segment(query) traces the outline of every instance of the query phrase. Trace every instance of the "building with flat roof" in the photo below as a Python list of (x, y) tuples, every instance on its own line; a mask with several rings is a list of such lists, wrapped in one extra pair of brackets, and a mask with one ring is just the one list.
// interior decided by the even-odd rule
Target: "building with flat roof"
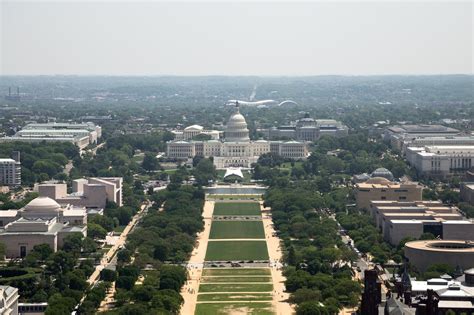
[(32, 123), (25, 126), (13, 136), (0, 138), (0, 142), (22, 141), (25, 142), (39, 142), (43, 141), (56, 142), (70, 142), (82, 149), (91, 144), (97, 143), (102, 134), (101, 127), (91, 123)]
[(331, 119), (311, 119), (307, 113), (304, 117), (289, 125), (285, 125), (268, 129), (268, 138), (272, 140), (287, 139), (305, 141), (317, 141), (320, 137), (325, 135), (338, 137), (347, 136), (348, 132), (348, 127), (338, 121)]
[(415, 182), (394, 182), (382, 177), (373, 177), (364, 182), (355, 184), (354, 189), (356, 204), (359, 209), (369, 209), (371, 201), (380, 200), (411, 201), (421, 200), (423, 187)]
[[(215, 139), (204, 141), (186, 140), (176, 140), (168, 142), (166, 155), (170, 158), (185, 160), (190, 159), (196, 156), (213, 157), (214, 166), (218, 169), (225, 169), (229, 167), (237, 167), (250, 168), (252, 164), (256, 163), (261, 155), (272, 152), (285, 158), (294, 159), (305, 159), (308, 155), (307, 147), (305, 142), (291, 141), (274, 141), (260, 140), (254, 141), (250, 140), (246, 121), (243, 115), (239, 111), (238, 103), (235, 111), (231, 116), (227, 124), (223, 139)], [(199, 136), (200, 129), (195, 126), (191, 126)]]
[(61, 207), (57, 202), (50, 198), (46, 197), (39, 197), (34, 199), (23, 208), (16, 210), (0, 211), (0, 241), (6, 246), (6, 256), (9, 258), (25, 257), (36, 245), (48, 244), (54, 252), (62, 247), (64, 239), (72, 233), (80, 233), (85, 236), (87, 235), (87, 212), (85, 208), (79, 208), (69, 205), (65, 207)]
[(445, 136), (441, 137), (437, 136), (425, 137), (427, 136), (412, 138), (410, 137), (404, 138), (401, 144), (401, 150), (402, 154), (405, 154), (407, 148), (410, 147), (440, 146), (474, 146), (474, 135), (453, 135), (451, 136)]
[(462, 182), (460, 186), (460, 195), (461, 201), (474, 205), (474, 182)]
[(376, 227), (381, 230), (384, 239), (393, 245), (398, 245), (404, 238), (409, 237), (418, 239), (423, 233), (430, 233), (437, 237), (447, 240), (474, 240), (474, 222), (465, 218), (459, 211), (458, 207), (447, 206), (437, 201), (415, 201), (411, 202), (389, 201), (372, 201), (370, 205), (370, 212), (375, 221)]
[(422, 240), (418, 241), (406, 242), (404, 249), (405, 258), (406, 256), (411, 264), (419, 270), (423, 272), (432, 264), (448, 264), (454, 268), (459, 267), (466, 270), (472, 266), (474, 261), (474, 245), (473, 241), (455, 240)]
[(89, 178), (77, 179), (72, 181), (72, 193), (67, 193), (67, 184), (63, 183), (45, 183), (38, 185), (38, 191), (40, 196), (50, 198), (61, 204), (68, 204), (76, 206), (89, 208), (104, 209), (106, 206), (107, 201), (116, 203), (118, 206), (122, 206), (122, 187), (123, 179), (120, 177), (98, 177), (94, 178)]
[(21, 185), (21, 164), (19, 159), (17, 160), (9, 158), (0, 158), (0, 186), (17, 186)]
[(14, 287), (8, 286), (0, 285), (0, 315), (17, 315), (19, 314), (18, 309), (18, 302), (19, 296), (18, 289)]
[(436, 146), (414, 147), (408, 147), (406, 151), (406, 158), (408, 162), (420, 175), (434, 177), (445, 177), (450, 175), (463, 173), (474, 166), (474, 146), (460, 146)]
[(452, 136), (461, 134), (459, 130), (441, 125), (417, 124), (419, 125), (400, 125), (390, 126), (385, 129), (383, 135), (383, 139), (390, 144), (393, 149), (402, 150), (403, 144), (407, 139), (412, 139), (424, 137), (445, 137)]

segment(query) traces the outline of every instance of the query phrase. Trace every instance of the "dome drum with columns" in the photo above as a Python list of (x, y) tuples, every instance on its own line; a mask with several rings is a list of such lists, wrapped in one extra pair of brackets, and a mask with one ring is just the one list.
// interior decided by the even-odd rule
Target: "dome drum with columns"
[(244, 117), (240, 112), (237, 104), (235, 113), (231, 115), (226, 127), (225, 136), (225, 142), (246, 142), (250, 141), (249, 134), (249, 130), (248, 130), (246, 121)]
[(225, 169), (229, 167), (237, 167), (250, 168), (252, 164), (257, 162), (259, 157), (263, 154), (271, 152), (286, 158), (297, 159), (304, 159), (308, 155), (306, 143), (291, 141), (286, 142), (282, 141), (272, 141), (260, 140), (254, 141), (250, 140), (248, 127), (244, 116), (240, 113), (238, 104), (237, 102), (235, 111), (229, 118), (224, 134), (224, 139), (219, 140), (199, 141), (171, 141), (167, 143), (167, 155), (169, 158), (182, 159), (189, 159), (195, 156), (213, 157), (214, 163), (217, 169)]

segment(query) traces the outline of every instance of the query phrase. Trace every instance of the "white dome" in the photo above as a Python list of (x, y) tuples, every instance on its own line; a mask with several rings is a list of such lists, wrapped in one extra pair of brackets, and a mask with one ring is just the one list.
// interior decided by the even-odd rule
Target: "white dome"
[(54, 200), (48, 197), (38, 197), (29, 202), (25, 207), (25, 211), (32, 212), (44, 213), (47, 212), (58, 212), (60, 209), (60, 205)]
[(238, 112), (234, 114), (230, 117), (228, 124), (246, 124), (246, 121), (243, 115)]
[(242, 142), (243, 141), (249, 141), (249, 133), (246, 121), (243, 115), (239, 113), (239, 109), (237, 106), (236, 113), (232, 114), (227, 124), (225, 134), (225, 140), (228, 141)]

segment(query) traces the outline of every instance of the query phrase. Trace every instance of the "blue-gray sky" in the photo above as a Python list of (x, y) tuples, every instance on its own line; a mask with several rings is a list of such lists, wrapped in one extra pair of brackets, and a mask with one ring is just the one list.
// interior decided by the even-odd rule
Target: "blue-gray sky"
[(113, 1), (99, 2), (56, 2), (0, 0), (1, 22), (0, 73), (5, 75), (18, 74), (153, 75), (305, 75), (336, 74), (360, 75), (369, 74), (429, 74), (472, 73), (473, 57), (473, 5), (471, 1), (461, 2), (355, 2), (246, 2), (134, 2)]

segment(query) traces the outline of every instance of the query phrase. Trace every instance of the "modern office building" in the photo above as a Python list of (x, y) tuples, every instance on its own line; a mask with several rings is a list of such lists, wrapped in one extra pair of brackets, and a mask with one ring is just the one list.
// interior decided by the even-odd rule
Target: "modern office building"
[(91, 143), (95, 142), (102, 137), (102, 131), (101, 127), (90, 122), (84, 123), (59, 123), (53, 122), (55, 123), (32, 123), (25, 126), (22, 130), (75, 130), (82, 133), (82, 130), (87, 130), (91, 139)]
[(421, 240), (419, 241), (406, 242), (404, 249), (404, 253), (410, 264), (414, 266), (423, 273), (431, 264), (448, 264), (454, 268), (459, 267), (465, 270), (473, 266), (474, 260), (474, 241), (454, 240)]
[(410, 137), (404, 138), (401, 144), (401, 151), (404, 156), (408, 147), (415, 147), (438, 146), (474, 146), (474, 135), (454, 135), (452, 136), (447, 136), (441, 137), (437, 136), (427, 137), (420, 137), (412, 138)]
[(18, 302), (19, 296), (18, 289), (14, 287), (8, 286), (0, 285), (0, 315), (17, 315), (19, 314), (18, 309)]
[(72, 193), (67, 193), (67, 185), (64, 183), (45, 183), (38, 185), (39, 196), (44, 197), (48, 197), (54, 200), (60, 204), (68, 204), (81, 207), (100, 209), (105, 209), (107, 201), (116, 203), (118, 206), (122, 206), (122, 187), (123, 179), (120, 177), (95, 177), (97, 178), (77, 179), (72, 181)]
[(27, 125), (13, 136), (0, 138), (0, 142), (16, 141), (33, 142), (39, 142), (43, 141), (50, 142), (69, 142), (73, 143), (82, 149), (91, 144), (97, 143), (98, 139), (101, 138), (101, 127), (91, 123), (43, 123), (33, 123)]
[(268, 128), (268, 138), (271, 140), (287, 139), (303, 141), (317, 141), (320, 137), (325, 135), (338, 137), (347, 136), (348, 132), (348, 127), (338, 121), (331, 119), (311, 119), (307, 113), (305, 117), (298, 120), (294, 123), (284, 126)]
[(421, 124), (419, 125), (398, 125), (387, 127), (384, 131), (383, 137), (384, 141), (390, 143), (391, 147), (398, 150), (402, 150), (403, 145), (404, 141), (424, 137), (447, 137), (461, 134), (459, 130), (441, 125), (433, 125)]
[(434, 177), (446, 177), (455, 174), (460, 174), (465, 172), (474, 166), (474, 146), (436, 146), (414, 147), (408, 147), (406, 150), (406, 158), (409, 164), (416, 169), (419, 174), (423, 176)]
[(354, 192), (356, 200), (356, 204), (359, 209), (369, 209), (371, 201), (382, 200), (409, 201), (413, 201), (422, 200), (422, 193), (423, 187), (415, 182), (394, 182), (382, 177), (373, 177), (364, 182), (355, 184), (354, 188)]
[(474, 205), (474, 182), (462, 182), (460, 186), (460, 195), (461, 201)]
[(239, 111), (239, 107), (236, 105), (236, 110), (231, 116), (227, 124), (224, 135), (224, 139), (220, 140), (197, 141), (191, 140), (186, 141), (182, 140), (167, 142), (167, 157), (182, 160), (190, 159), (196, 156), (213, 157), (214, 164), (217, 169), (224, 169), (230, 167), (237, 167), (250, 168), (252, 164), (257, 162), (258, 158), (263, 154), (271, 152), (286, 158), (295, 159), (305, 159), (309, 153), (305, 142), (291, 141), (269, 141), (263, 140), (251, 141), (249, 137), (249, 132), (245, 118)]
[(0, 158), (0, 186), (17, 186), (21, 185), (21, 165), (19, 152), (14, 152), (14, 159), (10, 158)]
[(383, 235), (384, 239), (393, 245), (398, 245), (402, 239), (409, 237), (418, 239), (425, 233), (430, 233), (437, 237), (446, 240), (474, 240), (474, 222), (463, 217), (458, 208), (444, 205), (438, 201), (416, 201), (410, 202), (402, 201), (372, 201), (370, 205), (370, 213), (375, 221), (376, 227), (380, 229)]
[(54, 252), (62, 247), (64, 239), (72, 233), (80, 233), (85, 236), (87, 235), (87, 212), (85, 208), (79, 208), (69, 205), (65, 207), (61, 207), (57, 202), (50, 198), (46, 197), (39, 197), (34, 199), (23, 208), (18, 210), (0, 211), (0, 241), (6, 246), (6, 257), (13, 258), (24, 257), (32, 250), (34, 246), (42, 244), (48, 244)]

